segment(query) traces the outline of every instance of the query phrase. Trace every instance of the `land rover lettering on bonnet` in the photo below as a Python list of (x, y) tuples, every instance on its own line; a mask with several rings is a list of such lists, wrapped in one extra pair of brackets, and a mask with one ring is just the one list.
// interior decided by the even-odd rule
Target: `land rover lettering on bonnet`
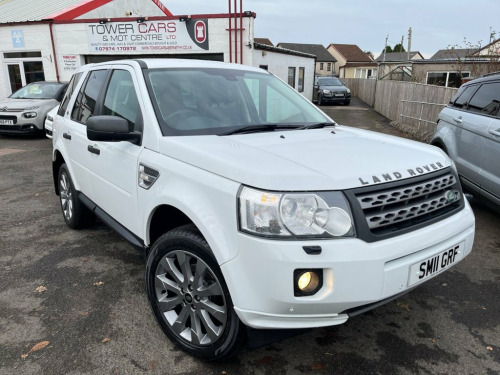
[(462, 191), (455, 167), (443, 151), (428, 145), (337, 124), (310, 102), (271, 73), (247, 66), (195, 60), (143, 59), (84, 65), (74, 76), (53, 123), (53, 177), (65, 222), (71, 229), (85, 228), (98, 217), (146, 255), (146, 290), (153, 315), (168, 338), (191, 355), (210, 361), (228, 359), (244, 342), (245, 326), (257, 329), (290, 329), (329, 326), (343, 323), (356, 314), (398, 297), (460, 262), (471, 252), (474, 236), (474, 215)]

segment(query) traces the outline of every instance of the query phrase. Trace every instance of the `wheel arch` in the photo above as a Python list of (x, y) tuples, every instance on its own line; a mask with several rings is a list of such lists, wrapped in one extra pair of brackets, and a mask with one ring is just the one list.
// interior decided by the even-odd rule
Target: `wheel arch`
[(148, 238), (147, 239), (151, 246), (160, 236), (173, 229), (188, 224), (192, 224), (196, 226), (198, 230), (200, 230), (188, 216), (182, 211), (176, 207), (166, 204), (162, 204), (154, 209), (150, 215), (147, 231)]

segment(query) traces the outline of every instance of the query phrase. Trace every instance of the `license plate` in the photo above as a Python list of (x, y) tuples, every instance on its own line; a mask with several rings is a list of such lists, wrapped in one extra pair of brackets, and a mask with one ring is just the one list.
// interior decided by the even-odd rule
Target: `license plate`
[(10, 120), (0, 119), (0, 125), (14, 125), (14, 121), (12, 120)]
[(344, 97), (344, 94), (335, 94), (335, 97)]
[(410, 266), (408, 286), (411, 286), (432, 277), (455, 264), (463, 258), (463, 254), (464, 242), (459, 244), (437, 254), (429, 258), (423, 260)]

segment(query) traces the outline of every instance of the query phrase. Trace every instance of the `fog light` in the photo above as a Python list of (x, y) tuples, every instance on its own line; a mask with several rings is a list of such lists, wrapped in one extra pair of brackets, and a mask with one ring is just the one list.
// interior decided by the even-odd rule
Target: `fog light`
[(295, 270), (294, 275), (294, 296), (306, 296), (315, 294), (322, 286), (322, 269), (316, 270)]

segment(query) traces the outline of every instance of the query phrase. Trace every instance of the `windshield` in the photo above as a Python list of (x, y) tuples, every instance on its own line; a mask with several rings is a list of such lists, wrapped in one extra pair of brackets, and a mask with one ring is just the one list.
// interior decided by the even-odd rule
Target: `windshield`
[(19, 99), (52, 99), (56, 98), (61, 88), (65, 84), (57, 83), (32, 83), (34, 84), (29, 84), (23, 87), (11, 95), (10, 98)]
[(184, 69), (150, 69), (145, 71), (146, 80), (156, 114), (164, 135), (197, 135), (208, 134), (221, 135), (244, 127), (268, 125), (305, 125), (322, 122), (332, 122), (303, 97), (286, 84), (270, 74), (229, 69), (210, 68), (206, 69)]
[(328, 77), (330, 78), (318, 78), (318, 81), (319, 85), (324, 86), (343, 86), (342, 82), (337, 78), (333, 77)]

